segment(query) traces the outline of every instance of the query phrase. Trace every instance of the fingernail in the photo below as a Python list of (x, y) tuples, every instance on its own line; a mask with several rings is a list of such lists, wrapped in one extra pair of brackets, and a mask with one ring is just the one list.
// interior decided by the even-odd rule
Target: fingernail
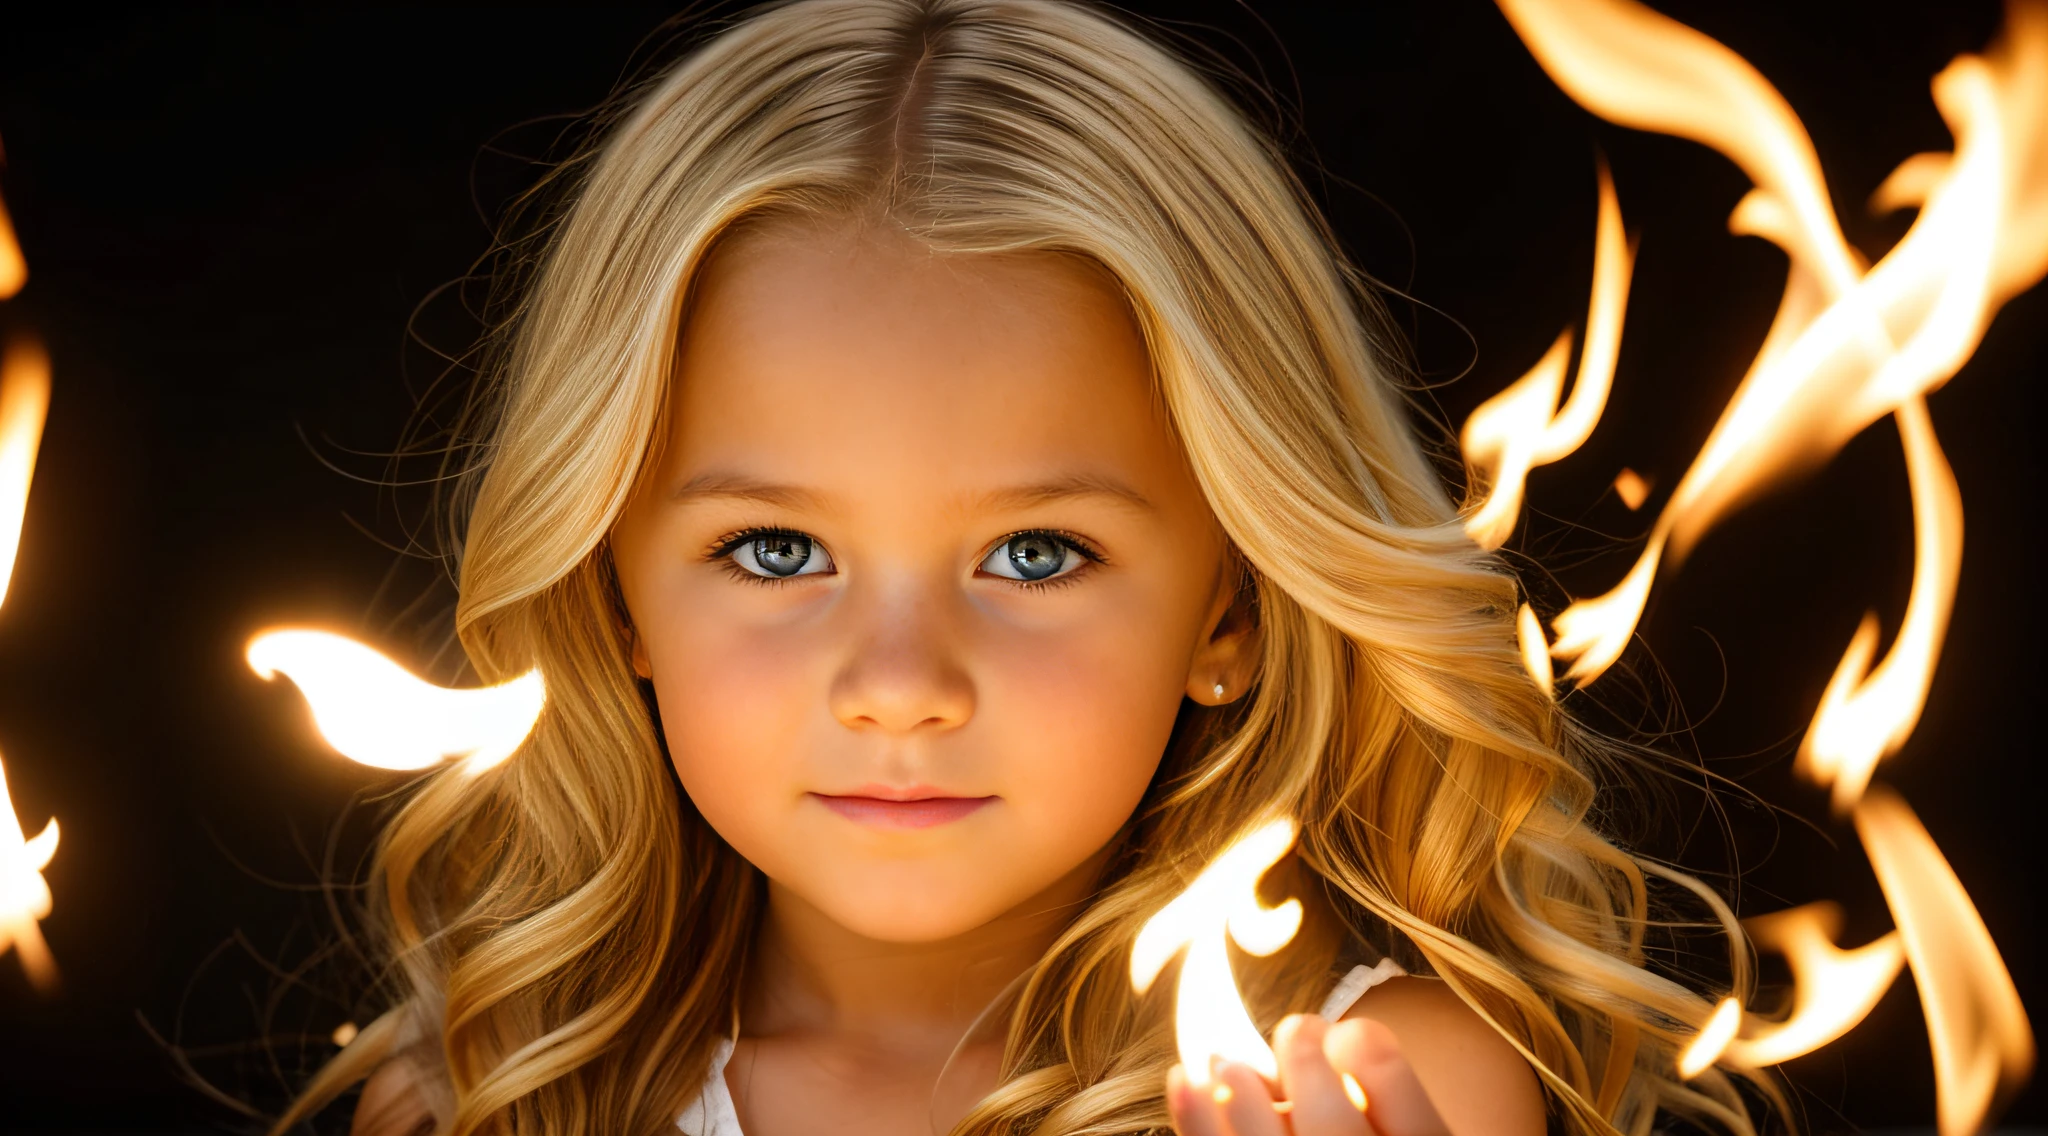
[(1234, 1093), (1228, 1084), (1217, 1083), (1214, 1087), (1211, 1095), (1215, 1103), (1219, 1105), (1226, 1105), (1233, 1099)]

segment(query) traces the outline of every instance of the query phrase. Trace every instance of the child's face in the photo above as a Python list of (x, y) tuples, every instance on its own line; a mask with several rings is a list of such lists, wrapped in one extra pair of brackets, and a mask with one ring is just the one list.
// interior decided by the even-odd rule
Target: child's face
[(1241, 693), (1250, 674), (1251, 636), (1229, 611), (1236, 584), (1224, 541), (1155, 399), (1144, 341), (1113, 285), (1097, 270), (1054, 256), (936, 258), (901, 236), (784, 225), (730, 242), (704, 271), (683, 335), (666, 449), (613, 534), (617, 567), (636, 630), (635, 667), (653, 680), (669, 749), (682, 783), (709, 823), (777, 885), (858, 934), (899, 943), (949, 938), (1027, 905), (1071, 898), (1151, 781), (1184, 694), (1212, 703)]

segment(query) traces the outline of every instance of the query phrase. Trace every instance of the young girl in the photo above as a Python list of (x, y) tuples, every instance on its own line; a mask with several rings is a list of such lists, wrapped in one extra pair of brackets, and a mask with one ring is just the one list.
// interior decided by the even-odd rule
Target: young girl
[[(424, 782), (385, 832), (375, 883), (405, 997), (325, 1069), (279, 1132), (363, 1077), (357, 1134), (1137, 1133), (1195, 1136), (1645, 1133), (1660, 1107), (1746, 1133), (1742, 1099), (1720, 1071), (1681, 1084), (1673, 1059), (1711, 1004), (1644, 965), (1646, 865), (1592, 832), (1589, 742), (1522, 670), (1515, 644), (1516, 580), (1466, 539), (1375, 349), (1366, 295), (1273, 146), (1192, 69), (1115, 17), (1081, 4), (1035, 0), (800, 0), (749, 15), (648, 86), (585, 161), (509, 325), (464, 501), (458, 625), (486, 681), (541, 667), (549, 703), (523, 750), (481, 776), (451, 770)], [(1230, 1066), (1199, 1091), (1175, 1067), (1169, 994), (1134, 995), (1127, 962), (1135, 931), (1236, 835), (1282, 813), (1301, 822), (1299, 845), (1266, 885), (1307, 905), (1303, 932), (1276, 958), (1238, 965), (1253, 1017), (1275, 1030), (1279, 1082)], [(1339, 1074), (1366, 1090), (1362, 1116)]]

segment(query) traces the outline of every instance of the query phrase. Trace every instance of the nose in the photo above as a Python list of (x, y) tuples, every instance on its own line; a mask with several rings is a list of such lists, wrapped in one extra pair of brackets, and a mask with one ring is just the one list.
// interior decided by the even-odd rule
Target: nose
[(829, 695), (830, 709), (840, 723), (853, 730), (898, 733), (951, 730), (965, 724), (975, 711), (975, 690), (936, 602), (928, 596), (903, 595), (869, 604), (859, 614), (855, 645), (833, 681)]

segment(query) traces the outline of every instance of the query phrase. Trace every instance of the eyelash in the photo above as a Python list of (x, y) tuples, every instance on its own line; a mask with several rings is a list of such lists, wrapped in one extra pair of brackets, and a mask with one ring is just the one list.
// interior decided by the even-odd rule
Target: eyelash
[[(750, 572), (733, 561), (731, 554), (746, 542), (777, 537), (795, 537), (815, 542), (815, 538), (798, 530), (771, 526), (735, 530), (713, 542), (706, 553), (706, 558), (719, 561), (728, 575), (743, 582), (769, 586), (780, 586), (798, 581), (800, 577), (769, 577)], [(1035, 535), (1051, 535), (1082, 556), (1088, 565), (1044, 580), (1026, 581), (995, 577), (1020, 589), (1041, 590), (1069, 586), (1095, 566), (1106, 563), (1106, 557), (1087, 539), (1065, 530), (1040, 528), (1016, 531), (991, 544), (976, 561), (977, 565), (996, 549), (1020, 537)]]

